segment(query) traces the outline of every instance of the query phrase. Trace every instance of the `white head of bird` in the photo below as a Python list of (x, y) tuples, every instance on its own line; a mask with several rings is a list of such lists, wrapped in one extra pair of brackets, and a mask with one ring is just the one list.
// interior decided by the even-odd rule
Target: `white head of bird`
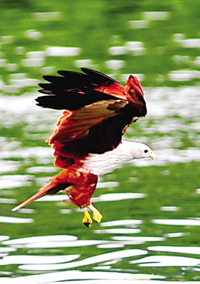
[(93, 173), (98, 175), (102, 175), (110, 172), (126, 163), (133, 161), (135, 159), (141, 159), (148, 158), (155, 159), (156, 157), (155, 153), (152, 151), (150, 147), (142, 143), (135, 142), (123, 139), (122, 140), (122, 141), (114, 150), (108, 151), (102, 154), (89, 154), (85, 161), (84, 162), (84, 167), (91, 171)]

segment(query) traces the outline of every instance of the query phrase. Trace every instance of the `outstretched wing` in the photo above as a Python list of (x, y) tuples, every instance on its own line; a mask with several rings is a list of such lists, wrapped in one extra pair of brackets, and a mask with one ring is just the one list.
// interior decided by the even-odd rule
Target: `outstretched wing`
[(61, 153), (63, 157), (80, 157), (85, 156), (89, 153), (102, 153), (106, 151), (114, 149), (120, 142), (125, 129), (131, 122), (136, 121), (138, 117), (146, 115), (146, 106), (141, 85), (135, 76), (130, 76), (126, 83), (125, 87), (110, 77), (96, 71), (90, 69), (82, 68), (83, 73), (67, 71), (57, 71), (61, 76), (43, 76), (49, 83), (38, 84), (42, 87), (41, 93), (46, 94), (36, 99), (39, 106), (57, 109), (66, 109), (58, 120), (57, 127), (52, 135), (48, 140), (57, 153)]
[[(136, 77), (130, 76), (125, 86), (105, 75), (93, 70), (82, 68), (83, 73), (72, 72), (68, 71), (59, 71), (60, 76), (43, 76), (49, 83), (42, 83), (40, 92), (44, 95), (37, 98), (36, 100), (39, 106), (57, 109), (66, 109), (58, 120), (56, 129), (48, 140), (49, 144), (55, 149), (54, 157), (56, 158), (55, 165), (64, 169), (51, 180), (50, 184), (44, 187), (37, 193), (27, 200), (13, 209), (15, 211), (46, 194), (52, 194), (63, 189), (69, 195), (73, 203), (83, 207), (90, 205), (90, 199), (96, 187), (98, 177), (84, 167), (82, 161), (89, 153), (103, 153), (113, 149), (118, 146), (127, 127), (130, 123), (136, 121), (138, 117), (146, 115), (146, 106), (141, 86)], [(88, 226), (91, 222), (86, 215), (83, 222)], [(98, 219), (94, 218), (97, 222), (101, 222), (101, 215), (98, 213)], [(99, 211), (95, 210), (95, 214)]]

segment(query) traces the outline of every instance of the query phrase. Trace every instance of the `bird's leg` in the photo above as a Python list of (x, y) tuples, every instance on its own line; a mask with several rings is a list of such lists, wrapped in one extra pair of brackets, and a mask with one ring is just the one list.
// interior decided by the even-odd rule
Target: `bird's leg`
[(87, 207), (89, 207), (93, 214), (93, 220), (98, 223), (101, 223), (103, 217), (99, 211), (91, 204)]
[(85, 207), (83, 207), (84, 217), (82, 221), (85, 226), (87, 227), (91, 227), (92, 223), (92, 220), (89, 213)]

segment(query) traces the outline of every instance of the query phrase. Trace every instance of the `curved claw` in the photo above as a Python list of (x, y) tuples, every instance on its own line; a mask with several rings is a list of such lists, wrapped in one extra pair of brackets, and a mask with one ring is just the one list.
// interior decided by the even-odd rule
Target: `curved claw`
[(87, 227), (91, 227), (92, 223), (92, 220), (89, 213), (86, 208), (83, 208), (84, 216), (83, 221), (82, 219), (83, 224)]
[(103, 217), (99, 211), (91, 204), (87, 207), (89, 207), (93, 214), (93, 220), (98, 223), (101, 223)]

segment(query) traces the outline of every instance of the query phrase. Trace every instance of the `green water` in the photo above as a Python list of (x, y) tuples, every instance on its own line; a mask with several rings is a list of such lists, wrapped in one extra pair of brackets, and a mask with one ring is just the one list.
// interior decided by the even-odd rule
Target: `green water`
[[(200, 276), (200, 217), (199, 213), (200, 185), (199, 173), (200, 165), (199, 139), (200, 135), (199, 96), (200, 59), (199, 55), (200, 41), (200, 1), (135, 1), (41, 1), (22, 1), (0, 0), (0, 143), (0, 280), (4, 283), (77, 283), (133, 283), (133, 281), (157, 282), (164, 281), (198, 281)], [(36, 107), (34, 100), (37, 96), (37, 85), (45, 74), (55, 74), (57, 70), (65, 69), (78, 71), (81, 66), (93, 68), (111, 75), (121, 82), (125, 81), (128, 74), (136, 74), (143, 85), (148, 108), (148, 115), (129, 128), (126, 137), (146, 143), (157, 153), (157, 161), (142, 161), (125, 166), (102, 178), (94, 195), (93, 202), (103, 215), (103, 224), (94, 224), (88, 229), (82, 225), (82, 212), (64, 202), (65, 196), (61, 194), (34, 203), (16, 213), (11, 212), (12, 208), (27, 198), (48, 182), (49, 178), (58, 171), (53, 166), (52, 150), (45, 144), (45, 139), (51, 134), (60, 112)], [(59, 52), (66, 52), (62, 57), (58, 53), (58, 47), (70, 47)]]

